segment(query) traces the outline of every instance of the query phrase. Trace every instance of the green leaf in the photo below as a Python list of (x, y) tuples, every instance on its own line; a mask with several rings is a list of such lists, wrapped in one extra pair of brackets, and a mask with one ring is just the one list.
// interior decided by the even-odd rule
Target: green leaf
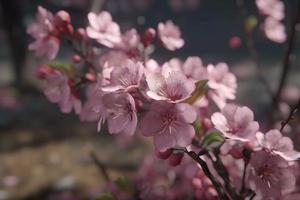
[(209, 147), (213, 145), (219, 145), (223, 143), (224, 142), (224, 138), (221, 133), (217, 132), (212, 132), (208, 134), (207, 134), (204, 139), (203, 142), (203, 147), (205, 148)]
[(118, 178), (114, 181), (114, 183), (119, 190), (124, 192), (128, 192), (128, 193), (132, 191), (132, 185), (133, 185), (131, 181), (128, 177), (124, 176), (122, 176)]
[(50, 62), (49, 65), (51, 67), (56, 69), (60, 69), (66, 71), (71, 71), (73, 70), (73, 66), (71, 64), (58, 61), (52, 61), (54, 62)]
[(258, 22), (256, 16), (252, 15), (251, 15), (246, 18), (244, 23), (245, 23), (244, 25), (246, 29), (247, 32), (252, 32), (255, 27), (257, 26)]
[(196, 88), (192, 94), (191, 97), (190, 97), (183, 102), (187, 103), (192, 104), (196, 102), (197, 100), (203, 96), (206, 90), (206, 85), (208, 81), (209, 80), (201, 80), (196, 83)]
[(200, 119), (196, 119), (196, 120), (193, 124), (193, 126), (195, 130), (195, 132), (198, 137), (202, 137), (203, 131), (201, 121)]
[(94, 199), (96, 200), (117, 200), (117, 199), (112, 193), (108, 192), (105, 192), (103, 193), (99, 196)]

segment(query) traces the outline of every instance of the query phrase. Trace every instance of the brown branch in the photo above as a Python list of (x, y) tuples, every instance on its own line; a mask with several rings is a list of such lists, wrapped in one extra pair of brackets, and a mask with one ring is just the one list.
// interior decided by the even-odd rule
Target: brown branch
[(219, 156), (219, 150), (216, 150), (214, 153), (214, 154), (216, 158), (215, 162), (209, 154), (207, 154), (209, 158), (210, 158), (212, 162), (214, 167), (216, 170), (218, 174), (223, 180), (225, 184), (225, 187), (228, 193), (232, 198), (232, 199), (237, 200), (242, 200), (242, 197), (238, 195), (235, 188), (234, 187), (230, 182), (229, 174), (226, 168), (223, 164)]
[(223, 187), (219, 181), (213, 176), (208, 167), (205, 161), (200, 158), (196, 153), (192, 151), (187, 151), (183, 151), (188, 155), (200, 165), (205, 175), (209, 178), (217, 192), (220, 199), (221, 200), (229, 200), (229, 197), (228, 197), (223, 189)]
[(294, 105), (294, 107), (290, 112), (288, 118), (281, 123), (281, 126), (280, 131), (282, 132), (284, 128), (294, 117), (294, 116), (299, 109), (300, 107), (300, 99), (295, 107)]
[(92, 160), (98, 168), (103, 177), (106, 181), (110, 181), (111, 180), (107, 171), (107, 169), (105, 165), (100, 161), (94, 151), (91, 151), (90, 154)]
[(297, 1), (297, 5), (295, 6), (297, 10), (296, 9), (296, 14), (292, 20), (287, 42), (287, 47), (284, 56), (283, 60), (282, 71), (278, 87), (276, 92), (273, 98), (272, 107), (272, 117), (278, 108), (278, 105), (281, 99), (281, 94), (283, 89), (285, 85), (287, 80), (287, 76), (290, 69), (290, 56), (293, 51), (295, 47), (296, 35), (296, 28), (295, 28), (300, 17), (300, 8), (299, 1)]

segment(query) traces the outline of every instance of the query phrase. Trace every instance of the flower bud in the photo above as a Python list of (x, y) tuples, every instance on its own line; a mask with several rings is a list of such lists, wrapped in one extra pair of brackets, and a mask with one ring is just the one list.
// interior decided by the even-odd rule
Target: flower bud
[(145, 47), (149, 46), (152, 42), (154, 39), (156, 35), (156, 31), (152, 28), (148, 28), (144, 33), (144, 34), (142, 38), (142, 42), (144, 46)]
[(80, 40), (84, 40), (82, 39), (86, 38), (86, 33), (85, 29), (81, 28), (78, 28), (76, 32), (75, 33), (75, 39)]
[(156, 154), (158, 158), (163, 159), (164, 159), (164, 160), (169, 158), (170, 157), (172, 153), (172, 149), (167, 149), (167, 150), (162, 152), (158, 151), (156, 151)]
[(169, 158), (168, 163), (172, 166), (176, 166), (180, 164), (182, 160), (183, 156), (183, 153), (173, 153)]
[(47, 75), (53, 72), (53, 69), (52, 68), (45, 64), (38, 66), (36, 70), (35, 71), (36, 76), (40, 79), (41, 79), (41, 80), (46, 78)]
[(80, 56), (76, 54), (77, 55), (73, 55), (72, 60), (74, 63), (80, 63), (81, 61), (81, 57)]

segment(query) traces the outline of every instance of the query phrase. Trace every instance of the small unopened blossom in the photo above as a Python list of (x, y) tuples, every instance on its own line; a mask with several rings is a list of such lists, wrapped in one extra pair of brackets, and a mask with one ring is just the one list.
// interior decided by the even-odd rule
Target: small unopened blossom
[(159, 38), (162, 42), (165, 47), (169, 50), (173, 51), (180, 48), (184, 45), (184, 41), (181, 37), (181, 32), (179, 28), (171, 21), (167, 21), (166, 23), (159, 23), (158, 26), (158, 36)]
[(293, 172), (293, 168), (290, 167), (288, 162), (281, 157), (277, 155), (272, 154), (269, 152), (263, 150), (252, 153), (251, 158), (249, 165), (249, 176), (247, 182), (246, 182), (251, 189), (255, 191), (257, 200), (274, 199), (283, 199), (283, 191), (294, 188), (296, 180), (295, 176)]
[(49, 59), (51, 60), (55, 58), (57, 54), (59, 49), (60, 41), (57, 36), (58, 33), (56, 33), (53, 14), (44, 8), (40, 6), (38, 8), (38, 12), (36, 15), (36, 21), (30, 25), (27, 29), (27, 33), (31, 35), (31, 36), (36, 40), (29, 45), (29, 49), (35, 51), (35, 55), (39, 57), (45, 56)]
[(284, 159), (288, 161), (291, 161), (296, 160), (300, 158), (300, 152), (295, 151), (294, 148), (293, 141), (288, 137), (282, 136), (281, 132), (276, 129), (272, 129), (265, 134), (258, 132), (256, 135), (257, 140), (259, 144), (264, 150), (269, 151), (280, 156)]
[(189, 105), (184, 103), (174, 104), (169, 103), (161, 101), (156, 101), (151, 104), (148, 112), (145, 115), (141, 122), (140, 130), (143, 135), (147, 137), (153, 137), (156, 150), (160, 151), (164, 151), (170, 148), (177, 146), (185, 147), (190, 144), (195, 134), (195, 130), (191, 124), (195, 121), (196, 117), (196, 113), (194, 109)]
[(196, 175), (192, 180), (192, 185), (195, 191), (195, 199), (198, 200), (216, 200), (220, 198), (218, 198), (218, 194), (217, 192), (213, 186), (212, 182), (207, 178), (202, 170), (198, 170), (197, 174)]
[(118, 134), (133, 135), (135, 132), (137, 124), (137, 117), (135, 103), (133, 98), (130, 94), (126, 93), (108, 93), (110, 94), (103, 95), (102, 101), (107, 113), (107, 117), (108, 129), (109, 133), (114, 134)]
[(115, 46), (115, 45), (121, 41), (121, 37), (120, 28), (118, 24), (112, 20), (111, 14), (105, 11), (103, 11), (97, 15), (96, 13), (90, 12), (88, 15), (89, 25), (87, 28), (87, 35), (91, 38), (96, 40), (101, 44), (110, 48)]
[(142, 63), (138, 62), (134, 62), (130, 60), (129, 60), (125, 63), (123, 63), (123, 66), (115, 66), (111, 71), (109, 83), (103, 87), (102, 88), (103, 91), (110, 92), (121, 90), (129, 91), (135, 88), (138, 88), (141, 80), (142, 80), (144, 73), (144, 67)]
[(259, 124), (255, 121), (254, 120), (254, 115), (252, 111), (247, 107), (244, 107), (246, 106), (240, 107), (232, 104), (228, 104), (220, 111), (222, 112), (217, 112), (212, 115), (211, 120), (215, 128), (221, 132), (226, 138), (245, 142), (248, 141), (255, 139), (255, 135), (257, 132), (259, 128)]
[(287, 36), (285, 31), (285, 27), (283, 23), (271, 17), (267, 17), (265, 20), (263, 25), (263, 29), (265, 33), (267, 38), (273, 41), (278, 43), (282, 43), (286, 41)]
[(214, 101), (219, 108), (223, 108), (225, 105), (227, 100), (234, 100), (236, 96), (235, 95), (237, 87), (236, 77), (230, 72), (229, 71), (228, 65), (225, 63), (219, 63), (215, 66), (211, 64), (207, 66), (207, 73), (208, 81), (207, 85), (209, 88), (208, 96)]
[(193, 80), (187, 78), (182, 72), (177, 71), (173, 71), (169, 73), (164, 75), (150, 74), (146, 77), (146, 79), (149, 89), (149, 91), (147, 91), (147, 95), (151, 98), (155, 100), (163, 100), (175, 103), (175, 102), (179, 102), (183, 101), (191, 96), (192, 93), (195, 89), (195, 84)]

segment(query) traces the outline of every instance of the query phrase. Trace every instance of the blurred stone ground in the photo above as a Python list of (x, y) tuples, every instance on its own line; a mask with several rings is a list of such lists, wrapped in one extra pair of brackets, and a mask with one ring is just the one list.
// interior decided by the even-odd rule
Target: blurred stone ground
[[(16, 96), (17, 105), (10, 108), (0, 108), (0, 199), (46, 199), (46, 194), (54, 193), (53, 199), (58, 199), (55, 195), (63, 191), (69, 191), (76, 194), (77, 199), (85, 199), (101, 190), (104, 180), (101, 174), (89, 155), (91, 150), (97, 153), (98, 157), (109, 169), (110, 175), (114, 178), (121, 175), (134, 173), (137, 165), (141, 162), (144, 153), (152, 147), (140, 142), (134, 142), (132, 146), (121, 148), (112, 137), (107, 134), (96, 132), (96, 124), (79, 123), (78, 119), (73, 115), (61, 114), (57, 106), (48, 102), (38, 90), (31, 87), (26, 94)], [(196, 55), (201, 57), (205, 64), (223, 61), (228, 63), (232, 71), (238, 76), (238, 93), (237, 102), (250, 107), (256, 111), (256, 118), (263, 121), (270, 113), (270, 99), (263, 86), (257, 78), (255, 67), (248, 53), (244, 41), (241, 48), (234, 49), (228, 48), (228, 40), (235, 34), (242, 36), (238, 23), (238, 17), (235, 12), (231, 13), (227, 10), (217, 10), (214, 14), (205, 10), (213, 9), (211, 4), (201, 10), (200, 14), (193, 14), (177, 18), (179, 23), (182, 27), (186, 41), (186, 48), (175, 53), (159, 52), (153, 56), (162, 62), (173, 56), (184, 58), (189, 55)], [(283, 46), (259, 39), (257, 43), (263, 74), (272, 86), (276, 88), (282, 63), (283, 51)], [(0, 88), (7, 88), (12, 82), (14, 78), (7, 44), (2, 32), (0, 32)], [(289, 85), (300, 87), (299, 70), (300, 66), (299, 47), (292, 60), (292, 69), (289, 74)], [(33, 72), (38, 62), (29, 52), (25, 72), (27, 84), (34, 86), (38, 85)], [(164, 14), (158, 13), (153, 23), (161, 16), (166, 17)], [(197, 18), (197, 25), (189, 19)], [(228, 18), (221, 17), (224, 13)], [(62, 58), (67, 57), (64, 53)], [(47, 199), (51, 199), (48, 195)]]

